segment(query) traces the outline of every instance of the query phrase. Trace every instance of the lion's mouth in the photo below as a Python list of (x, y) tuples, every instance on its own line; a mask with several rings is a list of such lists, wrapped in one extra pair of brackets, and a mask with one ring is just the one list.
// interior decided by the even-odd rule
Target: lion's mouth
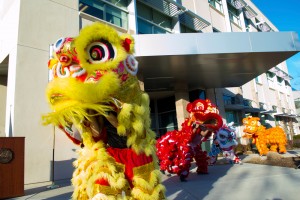
[(64, 95), (63, 94), (55, 93), (56, 94), (52, 94), (50, 97), (50, 103), (53, 105), (57, 104), (59, 102), (65, 101), (69, 99), (70, 98), (68, 98)]

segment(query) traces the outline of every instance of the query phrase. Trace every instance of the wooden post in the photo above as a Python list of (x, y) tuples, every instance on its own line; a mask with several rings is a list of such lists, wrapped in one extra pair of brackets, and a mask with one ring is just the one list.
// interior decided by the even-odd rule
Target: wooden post
[(24, 141), (25, 137), (0, 137), (0, 199), (7, 198), (15, 197), (24, 195)]

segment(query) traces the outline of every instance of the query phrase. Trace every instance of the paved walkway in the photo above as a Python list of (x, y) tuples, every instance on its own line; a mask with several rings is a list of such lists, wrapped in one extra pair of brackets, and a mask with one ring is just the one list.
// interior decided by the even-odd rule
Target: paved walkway
[[(241, 165), (231, 165), (229, 164), (210, 166), (208, 175), (197, 175), (193, 166), (187, 182), (180, 182), (178, 177), (173, 175), (171, 176), (163, 175), (163, 184), (165, 185), (167, 190), (166, 195), (169, 200), (235, 200), (239, 199), (248, 200), (296, 200), (300, 199), (300, 169), (296, 169), (281, 167), (245, 163)], [(69, 180), (56, 181), (56, 184), (60, 187), (53, 189), (46, 187), (51, 185), (51, 183), (46, 183), (30, 185), (25, 185), (25, 196), (11, 199), (22, 200), (40, 200), (44, 199), (57, 200), (67, 200), (71, 198), (73, 188), (72, 187)], [(296, 151), (291, 151), (284, 156), (300, 156), (300, 150)], [(256, 155), (253, 155), (244, 157), (244, 161), (248, 159), (252, 156), (258, 156)]]

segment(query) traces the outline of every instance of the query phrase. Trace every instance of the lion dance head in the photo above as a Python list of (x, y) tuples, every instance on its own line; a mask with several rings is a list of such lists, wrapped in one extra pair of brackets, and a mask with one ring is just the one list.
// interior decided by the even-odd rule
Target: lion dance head
[[(134, 53), (134, 39), (129, 35), (125, 35), (119, 36), (117, 32), (109, 26), (98, 23), (83, 29), (78, 37), (72, 38), (70, 37), (58, 39), (54, 46), (54, 57), (48, 61), (48, 67), (51, 71), (53, 79), (49, 83), (46, 90), (46, 97), (50, 106), (53, 111), (43, 117), (45, 124), (53, 124), (58, 126), (66, 132), (75, 143), (82, 143), (82, 131), (88, 127), (88, 124), (93, 124), (93, 128), (97, 128), (97, 116), (105, 116), (110, 112), (116, 112), (118, 117), (118, 134), (122, 135), (134, 133), (128, 142), (128, 146), (132, 146), (139, 153), (142, 147), (154, 137), (154, 132), (144, 129), (150, 126), (150, 119), (147, 118), (149, 111), (148, 107), (149, 101), (148, 95), (141, 91), (136, 75), (138, 70), (138, 63), (132, 54)], [(146, 149), (147, 153), (152, 151)]]
[(244, 117), (242, 121), (244, 126), (244, 130), (243, 130), (245, 134), (243, 137), (250, 138), (256, 137), (257, 135), (257, 133), (259, 129), (260, 126), (261, 128), (260, 118), (256, 117), (249, 116), (245, 118)]

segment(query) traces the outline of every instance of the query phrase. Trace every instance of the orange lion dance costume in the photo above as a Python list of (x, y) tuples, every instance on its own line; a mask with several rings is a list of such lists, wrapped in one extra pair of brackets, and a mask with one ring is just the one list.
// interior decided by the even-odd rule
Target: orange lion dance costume
[(223, 125), (222, 117), (218, 113), (216, 106), (211, 103), (210, 100), (203, 100), (199, 99), (187, 105), (187, 110), (190, 115), (182, 124), (182, 129), (179, 131), (176, 130), (168, 132), (160, 138), (158, 140), (156, 145), (157, 149), (157, 154), (160, 161), (160, 169), (163, 171), (167, 171), (170, 173), (177, 174), (180, 178), (181, 181), (185, 181), (189, 174), (191, 163), (194, 159), (197, 166), (197, 174), (207, 174), (208, 170), (209, 158), (206, 151), (202, 151), (201, 146), (202, 142), (206, 141), (209, 137)]
[(134, 39), (129, 35), (120, 35), (112, 28), (104, 24), (96, 23), (82, 29), (78, 37), (61, 38), (54, 45), (54, 57), (49, 60), (48, 66), (52, 73), (53, 79), (49, 82), (46, 92), (47, 99), (53, 112), (43, 116), (44, 124), (52, 124), (59, 127), (76, 144), (82, 147), (78, 151), (79, 158), (74, 162), (75, 169), (72, 180), (74, 191), (72, 198), (76, 200), (124, 199), (131, 200), (156, 200), (165, 199), (165, 187), (161, 184), (161, 180), (155, 146), (155, 134), (150, 128), (149, 96), (141, 90), (136, 76), (138, 64), (133, 55), (134, 51)]
[[(286, 135), (283, 130), (283, 129), (278, 126), (267, 129), (259, 123), (260, 118), (256, 117), (249, 116), (249, 117), (243, 119), (244, 130), (245, 134), (243, 137), (250, 139), (251, 138), (253, 139), (253, 143), (257, 145), (256, 146), (260, 155), (265, 155), (270, 151), (272, 151), (282, 153), (286, 153), (286, 146), (287, 142)], [(269, 146), (270, 148), (267, 147)]]

